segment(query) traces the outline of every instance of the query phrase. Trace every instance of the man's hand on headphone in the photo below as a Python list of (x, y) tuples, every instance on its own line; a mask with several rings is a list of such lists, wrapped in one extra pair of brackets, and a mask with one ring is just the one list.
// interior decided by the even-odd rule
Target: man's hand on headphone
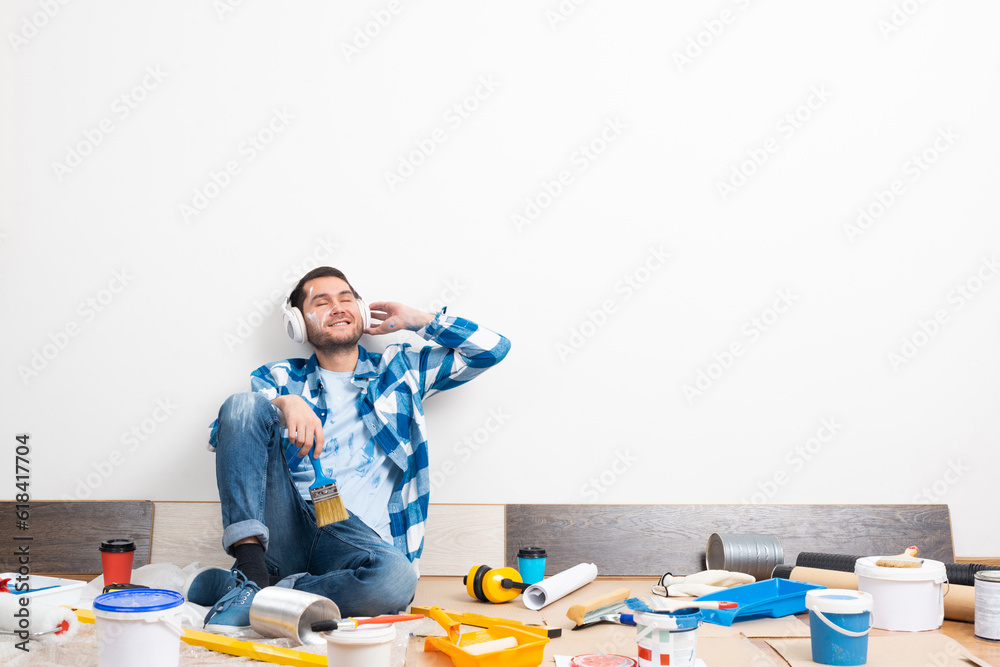
[(418, 330), (425, 326), (434, 318), (434, 314), (421, 311), (397, 302), (374, 302), (369, 305), (372, 317), (372, 326), (365, 330), (366, 334), (375, 335), (393, 333), (404, 329), (414, 331)]
[(313, 449), (315, 457), (319, 457), (325, 443), (325, 439), (322, 422), (301, 396), (290, 394), (278, 397), (271, 402), (282, 412), (288, 432), (289, 441), (299, 447), (298, 456), (305, 457)]

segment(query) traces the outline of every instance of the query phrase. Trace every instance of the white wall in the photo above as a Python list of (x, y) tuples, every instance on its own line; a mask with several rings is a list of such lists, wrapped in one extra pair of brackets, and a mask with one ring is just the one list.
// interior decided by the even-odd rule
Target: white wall
[[(940, 3), (893, 0), (839, 2), (437, 2), (71, 2), (23, 0), (8, 4), (3, 59), (8, 125), (3, 135), (5, 212), (0, 227), (3, 372), (1, 431), (12, 459), (15, 433), (30, 432), (32, 498), (216, 500), (217, 496), (205, 429), (227, 394), (246, 388), (253, 367), (301, 351), (283, 337), (274, 301), (307, 269), (320, 262), (343, 268), (366, 297), (427, 307), (436, 302), (509, 336), (514, 348), (505, 362), (468, 386), (428, 402), (436, 502), (709, 503), (946, 503), (951, 506), (958, 555), (999, 555), (1000, 539), (985, 512), (996, 507), (1000, 228), (997, 224), (1000, 6), (986, 0)], [(8, 462), (1, 494), (14, 498), (13, 464)]]

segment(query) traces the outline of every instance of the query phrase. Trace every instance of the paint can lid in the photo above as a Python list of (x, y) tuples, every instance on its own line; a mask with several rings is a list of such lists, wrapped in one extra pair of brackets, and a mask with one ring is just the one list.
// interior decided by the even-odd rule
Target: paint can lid
[(517, 557), (526, 559), (537, 558), (546, 558), (546, 550), (541, 547), (535, 547), (532, 546), (528, 547), (521, 547), (518, 552)]
[(625, 656), (610, 654), (586, 654), (576, 656), (570, 660), (570, 667), (636, 667), (637, 663), (634, 659)]
[(357, 629), (340, 629), (323, 633), (319, 635), (331, 644), (348, 645), (366, 645), (381, 644), (392, 642), (396, 636), (395, 626), (391, 624), (373, 624), (358, 627)]
[(993, 583), (1000, 583), (1000, 570), (981, 570), (974, 573), (974, 579), (977, 580)]
[(874, 611), (874, 598), (870, 593), (853, 590), (835, 589), (814, 589), (806, 592), (805, 599), (806, 609), (825, 613), (846, 614), (856, 614)]
[(100, 611), (120, 613), (138, 613), (162, 611), (178, 607), (184, 604), (184, 597), (176, 591), (161, 589), (127, 589), (107, 593), (99, 596), (93, 601), (93, 608)]
[(129, 539), (110, 539), (102, 542), (99, 551), (107, 553), (117, 553), (132, 552), (136, 550), (134, 542)]
[(925, 559), (919, 567), (888, 567), (875, 565), (877, 561), (890, 558), (885, 556), (860, 557), (855, 563), (855, 572), (858, 576), (873, 579), (901, 581), (933, 581), (937, 583), (942, 583), (947, 580), (946, 568), (943, 562)]

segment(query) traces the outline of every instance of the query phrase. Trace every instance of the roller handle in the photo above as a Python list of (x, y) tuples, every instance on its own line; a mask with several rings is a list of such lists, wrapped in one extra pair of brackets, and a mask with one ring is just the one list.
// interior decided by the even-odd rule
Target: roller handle
[(506, 589), (510, 589), (512, 588), (520, 590), (525, 590), (530, 587), (530, 585), (522, 582), (516, 582), (508, 578), (504, 578), (501, 582), (501, 586)]
[(370, 624), (383, 624), (423, 619), (425, 616), (421, 614), (415, 615), (386, 615), (363, 619), (356, 619), (352, 618), (337, 620), (323, 620), (312, 623), (310, 627), (315, 632), (320, 632), (334, 630), (341, 626), (348, 628), (353, 628), (361, 625)]

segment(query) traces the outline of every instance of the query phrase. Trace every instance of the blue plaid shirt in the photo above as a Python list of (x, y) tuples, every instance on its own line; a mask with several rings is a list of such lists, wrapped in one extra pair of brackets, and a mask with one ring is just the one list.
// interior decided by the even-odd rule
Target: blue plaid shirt
[[(501, 335), (461, 318), (445, 316), (443, 308), (429, 324), (414, 333), (435, 344), (412, 349), (410, 344), (392, 344), (381, 354), (370, 353), (360, 346), (353, 382), (361, 391), (359, 414), (378, 444), (403, 473), (392, 493), (389, 503), (390, 527), (393, 543), (416, 565), (422, 552), (430, 490), (423, 400), (434, 393), (462, 385), (503, 359), (510, 348), (510, 341)], [(261, 392), (271, 401), (279, 395), (295, 394), (302, 397), (324, 423), (328, 414), (316, 354), (307, 359), (289, 359), (263, 365), (251, 373), (251, 390)], [(298, 462), (297, 449), (282, 435), (287, 461)], [(214, 449), (217, 428), (212, 422), (209, 445)]]

